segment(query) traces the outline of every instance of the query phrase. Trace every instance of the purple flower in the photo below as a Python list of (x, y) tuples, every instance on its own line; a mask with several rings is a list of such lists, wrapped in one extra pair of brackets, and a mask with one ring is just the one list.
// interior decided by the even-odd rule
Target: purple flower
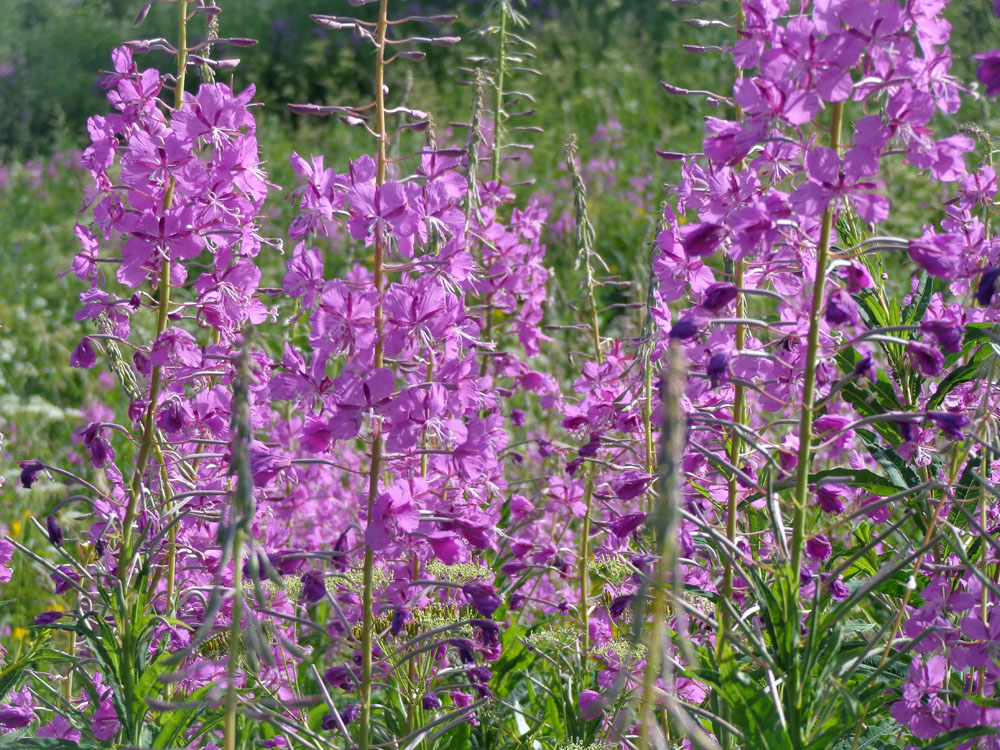
[(471, 582), (462, 586), (462, 591), (470, 605), (478, 612), (485, 617), (492, 617), (493, 613), (501, 606), (501, 599), (493, 587), (483, 584), (475, 582)]
[(75, 569), (67, 565), (61, 565), (49, 576), (55, 582), (55, 593), (60, 594), (70, 590), (70, 581), (75, 582), (79, 582), (80, 576)]
[(338, 687), (348, 691), (353, 690), (356, 683), (349, 669), (345, 666), (336, 666), (327, 669), (324, 673), (324, 678), (327, 683), (333, 687)]
[(906, 350), (911, 364), (915, 370), (926, 377), (935, 377), (941, 374), (944, 366), (944, 356), (938, 348), (912, 340), (908, 342)]
[(926, 418), (932, 422), (942, 430), (946, 436), (955, 441), (963, 441), (965, 436), (962, 429), (968, 426), (971, 422), (969, 418), (963, 414), (951, 412), (939, 412), (935, 411), (926, 413)]
[(402, 536), (416, 531), (420, 524), (420, 515), (419, 508), (407, 488), (401, 485), (395, 485), (377, 497), (372, 507), (372, 514), (365, 531), (365, 541), (375, 551), (384, 550)]
[(631, 604), (634, 598), (633, 594), (622, 594), (614, 598), (611, 602), (608, 609), (609, 615), (613, 621), (620, 618)]
[(832, 546), (828, 539), (825, 535), (819, 534), (807, 540), (805, 549), (806, 555), (809, 559), (820, 562), (830, 557), (832, 553)]
[(852, 297), (845, 289), (833, 289), (828, 298), (824, 313), (824, 318), (829, 325), (833, 327), (848, 324), (854, 324), (858, 322), (859, 316), (857, 305)]
[(339, 710), (340, 717), (344, 724), (348, 725), (357, 720), (360, 715), (361, 708), (359, 704), (348, 704)]
[(984, 307), (989, 307), (997, 291), (997, 282), (1000, 277), (1000, 266), (995, 266), (984, 271), (978, 284), (975, 296), (978, 303)]
[(77, 368), (89, 369), (94, 366), (98, 360), (90, 337), (84, 336), (71, 354), (70, 359), (70, 366)]
[(67, 740), (74, 743), (78, 743), (81, 738), (81, 732), (71, 725), (64, 715), (55, 712), (50, 723), (40, 728), (37, 733), (37, 737), (46, 738), (46, 737)]
[(923, 321), (919, 326), (922, 331), (931, 335), (943, 349), (951, 353), (960, 353), (964, 330), (960, 320), (944, 318)]
[(683, 248), (688, 257), (703, 257), (713, 254), (719, 247), (726, 235), (726, 227), (711, 223), (699, 223), (682, 228), (681, 233)]
[(428, 711), (440, 708), (442, 704), (440, 698), (432, 691), (425, 694), (422, 698), (421, 704), (423, 709)]
[(38, 475), (44, 468), (42, 463), (32, 460), (19, 462), (19, 466), (21, 470), (20, 480), (23, 487), (29, 490), (37, 479)]
[(623, 472), (620, 479), (613, 484), (614, 491), (618, 498), (625, 502), (632, 500), (642, 495), (653, 478), (651, 475), (633, 469)]
[(689, 317), (682, 318), (673, 325), (668, 334), (670, 339), (684, 340), (692, 338), (698, 334), (700, 326), (694, 319)]
[(0, 727), (7, 730), (14, 730), (26, 727), (35, 717), (33, 700), (26, 688), (21, 691), (10, 694), (11, 703), (0, 704)]
[(956, 234), (936, 234), (932, 232), (926, 232), (924, 236), (919, 239), (910, 240), (908, 244), (908, 253), (915, 263), (934, 277), (949, 281), (956, 279), (962, 272), (964, 256), (968, 248), (964, 238)]
[(796, 213), (805, 216), (817, 217), (825, 211), (836, 198), (850, 196), (858, 215), (866, 222), (875, 223), (885, 220), (889, 214), (889, 205), (886, 198), (873, 192), (881, 187), (881, 183), (869, 179), (879, 170), (877, 153), (865, 148), (855, 148), (848, 152), (843, 160), (831, 149), (819, 146), (808, 152), (806, 163), (809, 180), (796, 189), (790, 196), (790, 201)]
[(613, 533), (620, 538), (626, 538), (640, 527), (644, 522), (646, 518), (646, 513), (638, 512), (620, 517), (610, 524), (610, 528)]
[(299, 599), (307, 604), (312, 604), (326, 597), (326, 591), (323, 573), (317, 570), (310, 570), (301, 576), (303, 587)]
[(114, 738), (122, 726), (112, 702), (109, 698), (102, 701), (98, 709), (94, 712), (91, 722), (91, 729), (95, 737), (102, 741), (108, 741)]
[(703, 296), (701, 306), (713, 313), (717, 313), (728, 305), (739, 296), (739, 290), (735, 285), (727, 282), (718, 282), (710, 285), (706, 288)]
[(974, 55), (973, 58), (979, 62), (976, 72), (978, 80), (984, 85), (986, 96), (995, 96), (1000, 93), (1000, 49), (996, 49)]
[(592, 721), (600, 718), (604, 710), (605, 704), (604, 700), (600, 694), (593, 690), (582, 690), (579, 695), (579, 708), (581, 717), (585, 720)]
[(729, 351), (720, 351), (711, 356), (706, 366), (706, 373), (713, 389), (728, 381), (729, 377), (729, 368), (731, 357)]
[(34, 621), (34, 626), (48, 626), (67, 616), (61, 611), (50, 610), (35, 616)]
[(824, 512), (829, 513), (843, 513), (846, 507), (845, 499), (849, 494), (850, 490), (847, 486), (840, 484), (821, 484), (815, 488), (815, 491), (817, 503)]

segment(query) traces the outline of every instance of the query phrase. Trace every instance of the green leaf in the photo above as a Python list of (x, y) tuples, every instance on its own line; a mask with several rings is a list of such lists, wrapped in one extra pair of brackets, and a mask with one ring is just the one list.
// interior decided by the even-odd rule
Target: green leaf
[(845, 737), (832, 750), (851, 750), (852, 746), (857, 750), (894, 750), (899, 746), (893, 741), (882, 739), (891, 736), (895, 736), (900, 731), (900, 727), (893, 719), (883, 719), (883, 720), (865, 729), (858, 738), (857, 744), (853, 745), (853, 735)]
[[(188, 708), (165, 712), (165, 717), (159, 733), (151, 746), (157, 750), (164, 750), (177, 744), (177, 739), (195, 719), (202, 717), (206, 709), (202, 706)], [(217, 686), (213, 683), (202, 687), (183, 699), (185, 703), (199, 701)]]
[(963, 383), (979, 379), (986, 357), (993, 353), (983, 346), (973, 356), (971, 361), (954, 370), (939, 384), (937, 389), (926, 405), (929, 410), (935, 409), (954, 388)]
[(907, 486), (893, 483), (890, 479), (865, 469), (857, 470), (839, 468), (812, 473), (809, 477), (810, 483), (817, 483), (824, 480), (831, 480), (835, 479), (844, 484), (865, 489), (875, 495), (882, 496), (894, 495), (907, 488)]
[(15, 748), (19, 750), (96, 750), (96, 746), (90, 743), (50, 737), (43, 738), (19, 736), (16, 732), (0, 737), (0, 748)]

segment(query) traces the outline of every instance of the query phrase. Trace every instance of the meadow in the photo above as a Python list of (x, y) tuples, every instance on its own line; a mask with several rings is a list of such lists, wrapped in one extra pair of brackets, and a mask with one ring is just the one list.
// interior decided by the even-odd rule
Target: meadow
[(1000, 243), (992, 232), (996, 190), (993, 96), (1000, 92), (1000, 8), (985, 2), (866, 0), (702, 2), (221, 0), (10, 0), (0, 52), (0, 370), (0, 748), (351, 748), (531, 750), (1000, 748), (1000, 483), (997, 360), (1000, 350)]

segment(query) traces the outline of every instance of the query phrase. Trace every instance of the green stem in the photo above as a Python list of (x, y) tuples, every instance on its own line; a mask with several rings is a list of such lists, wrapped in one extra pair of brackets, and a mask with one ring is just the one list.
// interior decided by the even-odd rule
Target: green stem
[(591, 464), (586, 482), (585, 497), (586, 510), (584, 518), (580, 544), (578, 567), (580, 587), (580, 596), (579, 609), (582, 625), (582, 662), (586, 660), (589, 649), (589, 578), (588, 561), (590, 553), (589, 544), (593, 498), (594, 478), (594, 468)]
[[(799, 442), (794, 502), (789, 589), (794, 613), (798, 618), (800, 608), (798, 600), (809, 496), (808, 483), (812, 459), (812, 436), (820, 326), (829, 257), (836, 207), (832, 202), (823, 214), (815, 265), (813, 292), (811, 304), (799, 428)], [(786, 691), (787, 715), (791, 742), (794, 750), (804, 747), (801, 707), (801, 677), (798, 659), (793, 658), (789, 671)], [(833, 103), (829, 148), (839, 151), (843, 116), (843, 102)]]
[(232, 616), (229, 637), (229, 648), (227, 670), (227, 686), (224, 727), (224, 750), (236, 750), (236, 729), (238, 692), (236, 683), (239, 673), (239, 665), (242, 636), (242, 519), (235, 530), (232, 543), (234, 572), (233, 581), (233, 597)]
[[(152, 370), (149, 403), (144, 417), (142, 438), (135, 472), (132, 479), (131, 491), (123, 519), (117, 573), (122, 595), (125, 599), (121, 613), (122, 627), (121, 681), (128, 714), (128, 729), (137, 731), (132, 722), (132, 707), (135, 702), (135, 647), (132, 630), (133, 619), (128, 611), (129, 575), (133, 553), (132, 544), (132, 531), (135, 521), (145, 469), (153, 443), (155, 427), (154, 419), (161, 381), (161, 367), (156, 366)], [(188, 0), (178, 0), (178, 11), (177, 77), (175, 93), (175, 110), (182, 106), (187, 63), (187, 36), (186, 29)], [(155, 339), (161, 335), (166, 327), (170, 296), (171, 260), (169, 256), (162, 260), (159, 281), (160, 292)], [(163, 200), (164, 210), (168, 209), (172, 203), (175, 185), (172, 177)]]
[[(373, 603), (374, 567), (374, 552), (366, 542), (363, 563), (362, 626), (361, 640), (362, 662), (361, 666), (359, 750), (369, 750), (371, 731), (372, 653), (374, 621)], [(375, 79), (377, 143), (377, 188), (385, 183), (387, 159), (386, 152), (388, 138), (386, 127), (384, 79), (388, 0), (380, 0), (377, 40)], [(374, 283), (378, 298), (375, 317), (376, 337), (373, 368), (377, 369), (383, 366), (384, 313), (383, 306), (385, 236), (379, 230), (375, 238)], [(373, 436), (372, 440), (367, 507), (369, 520), (377, 493), (382, 455), (382, 440), (381, 427), (376, 416), (372, 419)]]

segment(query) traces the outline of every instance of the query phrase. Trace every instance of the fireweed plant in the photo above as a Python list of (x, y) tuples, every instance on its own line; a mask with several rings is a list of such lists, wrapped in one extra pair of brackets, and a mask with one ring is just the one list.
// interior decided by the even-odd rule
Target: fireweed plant
[[(731, 93), (664, 88), (715, 103), (700, 154), (658, 152), (678, 168), (639, 279), (609, 276), (574, 136), (564, 154), (577, 268), (555, 275), (579, 284), (566, 310), (545, 310), (553, 273), (545, 264), (546, 200), (508, 175), (530, 127), (530, 42), (512, 0), (493, 2), (468, 67), (472, 115), (446, 146), (427, 113), (396, 99), (396, 70), (422, 58), (422, 45), (456, 46), (449, 15), (408, 15), (389, 0), (351, 0), (359, 16), (315, 15), (320, 28), (351, 32), (372, 55), (372, 99), (356, 104), (291, 104), (301, 116), (332, 116), (371, 135), (371, 152), (350, 158), (294, 155), (296, 216), (283, 239), (261, 236), (268, 182), (255, 137), (253, 93), (216, 80), (239, 62), (216, 53), (254, 42), (225, 36), (219, 6), (206, 0), (174, 0), (178, 37), (131, 42), (114, 51), (106, 85), (112, 113), (91, 118), (84, 162), (93, 179), (72, 272), (86, 286), (76, 318), (94, 323), (71, 355), (74, 367), (106, 366), (129, 404), (121, 424), (104, 408), (80, 436), (94, 471), (85, 476), (29, 459), (20, 463), (24, 488), (47, 476), (65, 490), (32, 524), (46, 548), (0, 539), (0, 579), (17, 563), (46, 569), (64, 606), (36, 614), (33, 635), (0, 669), (0, 747), (305, 748), (749, 748), (1000, 747), (1000, 577), (997, 446), (1000, 246), (990, 233), (996, 184), (991, 136), (974, 127), (938, 136), (930, 123), (955, 112), (970, 89), (951, 77), (945, 3), (911, 0), (744, 1), (729, 18), (691, 24), (732, 29), (722, 52), (737, 69)], [(894, 227), (885, 181), (908, 170), (940, 186), (940, 215), (924, 227)], [(173, 56), (171, 73), (144, 66), (147, 51)]]

